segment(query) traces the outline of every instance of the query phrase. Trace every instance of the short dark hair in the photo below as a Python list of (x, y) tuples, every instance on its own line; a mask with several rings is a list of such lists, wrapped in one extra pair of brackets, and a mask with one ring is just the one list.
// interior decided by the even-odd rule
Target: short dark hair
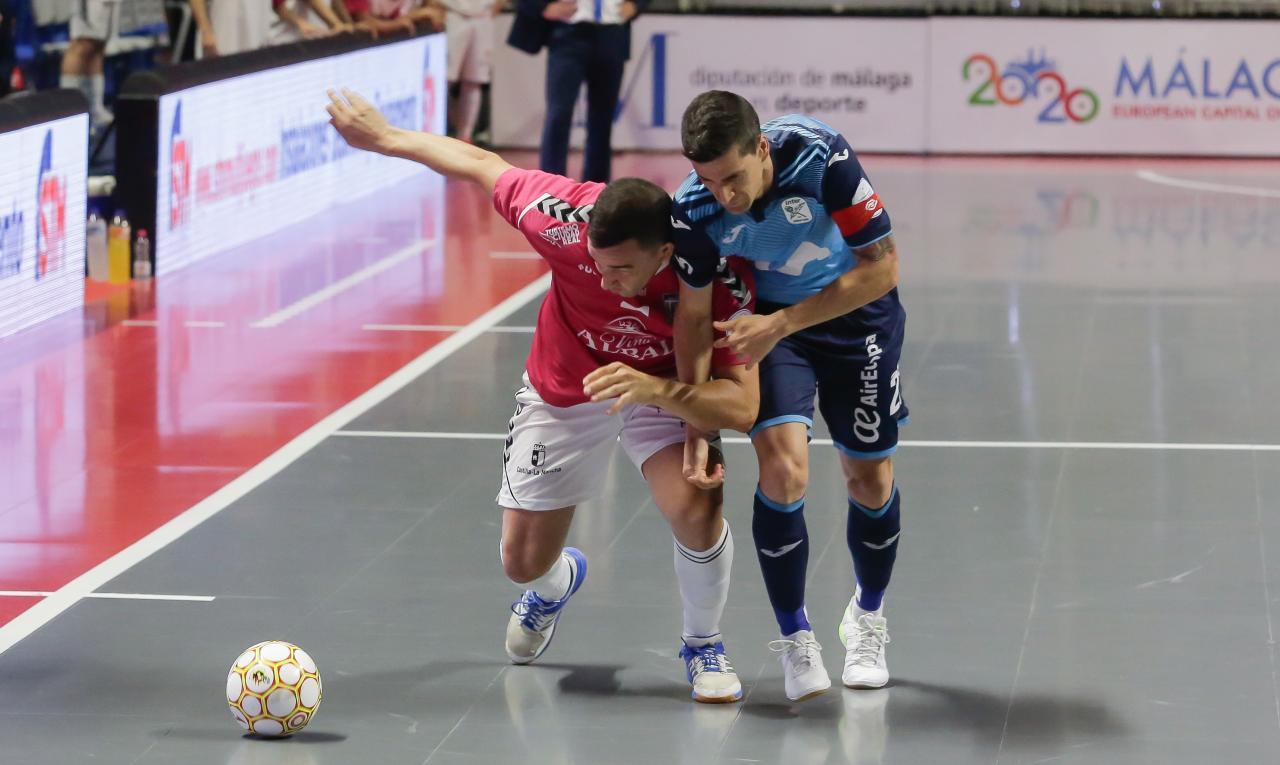
[(696, 96), (684, 112), (682, 120), (682, 147), (684, 156), (694, 162), (710, 162), (724, 155), (731, 149), (736, 148), (743, 154), (751, 152), (754, 148), (761, 132), (759, 119), (756, 111), (748, 100), (732, 92), (713, 90)]
[(655, 249), (671, 240), (671, 226), (672, 200), (665, 190), (649, 181), (638, 178), (622, 178), (608, 184), (596, 201), (589, 215), (588, 237), (592, 245), (603, 248), (615, 246), (632, 239), (646, 249)]

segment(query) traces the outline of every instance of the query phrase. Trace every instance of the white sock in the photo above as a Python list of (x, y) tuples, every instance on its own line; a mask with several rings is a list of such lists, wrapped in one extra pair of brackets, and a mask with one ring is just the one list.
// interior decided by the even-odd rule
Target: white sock
[(675, 541), (675, 568), (683, 603), (683, 640), (693, 648), (720, 642), (720, 621), (727, 601), (734, 547), (728, 523), (724, 520), (720, 539), (706, 551), (692, 551)]
[(568, 591), (573, 577), (573, 565), (568, 555), (561, 553), (552, 566), (546, 573), (537, 579), (520, 585), (523, 589), (532, 590), (543, 600), (554, 601), (563, 598)]
[(460, 140), (471, 141), (481, 105), (481, 85), (478, 83), (463, 81), (460, 86), (458, 105), (457, 135)]
[(102, 121), (110, 118), (110, 114), (107, 110), (104, 103), (105, 79), (103, 74), (92, 74), (88, 76), (90, 88), (89, 98), (91, 109), (91, 113), (97, 120)]
[(92, 107), (93, 101), (93, 97), (91, 79), (89, 75), (63, 73), (60, 76), (59, 84), (60, 88), (78, 90), (83, 93)]

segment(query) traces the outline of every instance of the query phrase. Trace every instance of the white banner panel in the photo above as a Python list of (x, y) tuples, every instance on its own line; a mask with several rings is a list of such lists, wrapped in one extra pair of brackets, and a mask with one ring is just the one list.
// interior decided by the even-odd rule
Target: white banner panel
[[(612, 140), (616, 149), (679, 149), (679, 124), (684, 109), (696, 94), (712, 89), (733, 90), (750, 99), (764, 120), (786, 113), (807, 113), (841, 130), (858, 150), (919, 152), (925, 149), (925, 94), (927, 24), (921, 19), (771, 18), (653, 14), (639, 17), (632, 29), (633, 54), (624, 76), (621, 104)], [(545, 52), (534, 58), (503, 44), (512, 19), (508, 15), (498, 21), (493, 90), (494, 140), (499, 147), (538, 147), (545, 108)], [(581, 146), (585, 133), (579, 118), (573, 132), (573, 146)]]
[(1280, 23), (1195, 21), (1093, 21), (938, 18), (931, 20), (929, 149), (942, 152), (1252, 155), (1277, 155), (1280, 147)]
[(269, 70), (191, 88), (161, 97), (157, 185), (156, 269), (159, 274), (168, 273), (216, 253), (276, 231), (340, 204), (396, 183), (424, 170), (418, 164), (350, 149), (328, 123), (326, 89), (351, 87), (375, 103), (395, 126), (443, 133), (447, 92), (445, 35), (433, 35)]
[(88, 117), (83, 114), (0, 134), (0, 338), (65, 311), (81, 307), (84, 301)]

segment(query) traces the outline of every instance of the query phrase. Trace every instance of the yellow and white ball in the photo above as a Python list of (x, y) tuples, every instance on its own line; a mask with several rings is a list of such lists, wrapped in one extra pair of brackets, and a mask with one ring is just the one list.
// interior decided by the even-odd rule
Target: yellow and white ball
[(322, 698), (322, 685), (317, 665), (305, 651), (289, 643), (278, 641), (268, 641), (252, 646), (240, 655), (232, 666), (227, 677), (226, 696), (232, 715), (242, 728), (259, 735), (275, 737), (292, 735), (304, 729), (314, 716)]

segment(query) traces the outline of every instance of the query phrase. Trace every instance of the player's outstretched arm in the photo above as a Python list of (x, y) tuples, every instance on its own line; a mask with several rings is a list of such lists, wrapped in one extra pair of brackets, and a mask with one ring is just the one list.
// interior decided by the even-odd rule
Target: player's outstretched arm
[(758, 372), (741, 365), (716, 367), (713, 371), (713, 379), (696, 385), (642, 373), (618, 361), (594, 371), (584, 379), (584, 391), (594, 402), (615, 399), (610, 414), (629, 403), (656, 406), (676, 415), (698, 430), (709, 432), (725, 428), (747, 432), (753, 427), (759, 410), (759, 385)]
[(331, 123), (347, 143), (354, 148), (415, 161), (447, 177), (479, 183), (491, 195), (498, 179), (511, 166), (497, 154), (445, 136), (394, 128), (376, 108), (351, 90), (343, 89), (340, 94), (332, 90), (328, 92), (330, 103), (326, 108), (331, 117)]

